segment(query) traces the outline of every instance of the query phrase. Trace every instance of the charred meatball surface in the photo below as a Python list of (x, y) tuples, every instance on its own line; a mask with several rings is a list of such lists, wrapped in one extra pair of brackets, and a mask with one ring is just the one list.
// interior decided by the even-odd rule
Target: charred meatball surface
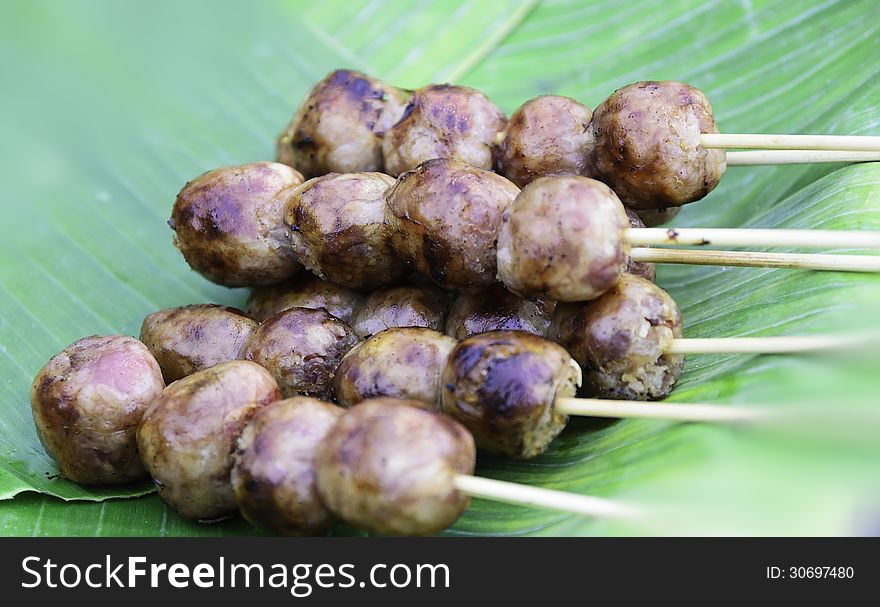
[(258, 324), (235, 308), (209, 304), (200, 304), (161, 310), (146, 317), (142, 323), (140, 338), (157, 360), (167, 384), (198, 371), (220, 363), (238, 359), (244, 346)]
[(393, 217), (395, 249), (421, 273), (429, 277), (441, 287), (459, 291), (478, 290), (494, 283), (496, 270), (496, 243), (504, 211), (508, 209), (519, 192), (518, 188), (504, 177), (457, 161), (440, 159), (427, 162), (401, 176), (388, 195), (388, 207)]
[(645, 400), (659, 399), (668, 395), (681, 373), (684, 362), (684, 355), (664, 354), (673, 340), (682, 336), (682, 320), (677, 306), (669, 294), (653, 283), (637, 276), (623, 275), (615, 286), (598, 299), (586, 304), (560, 305), (554, 315), (551, 337), (568, 349), (584, 370), (584, 389), (591, 395), (612, 399)]
[(371, 532), (396, 535), (429, 535), (449, 527), (469, 505), (469, 498), (455, 487), (454, 479), (457, 474), (472, 474), (475, 466), (475, 448), (473, 439), (461, 424), (446, 416), (421, 408), (418, 402), (384, 398), (367, 401), (346, 411), (319, 447), (316, 459), (318, 493), (326, 506), (344, 521)]
[(253, 334), (243, 352), (243, 358), (267, 368), (277, 382), (284, 397), (307, 396), (323, 399), (329, 398), (333, 376), (343, 356), (357, 343), (358, 339), (349, 326), (325, 311), (301, 308), (293, 308), (279, 313), (265, 320)]
[(398, 280), (408, 271), (407, 264), (393, 252), (391, 242), (391, 229), (386, 218), (385, 194), (395, 182), (393, 178), (380, 173), (362, 173), (342, 174), (332, 173), (311, 180), (290, 191), (285, 218), (292, 248), (299, 262), (320, 277), (348, 288), (360, 289), (380, 287)]
[(185, 517), (193, 519), (213, 519), (224, 515), (235, 509), (235, 500), (230, 478), (236, 441), (248, 420), (259, 408), (281, 398), (277, 384), (265, 369), (248, 361), (232, 361), (204, 370), (172, 383), (153, 402), (144, 415), (138, 431), (138, 443), (144, 464), (156, 484), (160, 497)]
[(532, 300), (521, 298), (499, 285), (474, 293), (462, 293), (456, 298), (447, 315), (445, 329), (447, 334), (459, 341), (476, 334), (501, 330), (519, 330), (543, 336), (549, 328), (551, 317), (556, 305), (554, 301), (539, 299)]
[(253, 288), (247, 303), (247, 312), (254, 319), (260, 322), (275, 314), (294, 307), (322, 309), (346, 323), (350, 323), (355, 310), (362, 302), (364, 295), (321, 279), (310, 274), (305, 273), (284, 283), (265, 287)]
[(509, 290), (527, 297), (544, 297), (558, 301), (581, 301), (594, 299), (610, 287), (624, 270), (630, 247), (623, 242), (623, 232), (630, 224), (623, 205), (611, 189), (594, 179), (574, 176), (540, 178), (526, 186), (504, 215), (498, 239), (498, 278)]
[(349, 173), (363, 171), (382, 171), (384, 166), (381, 144), (383, 135), (403, 114), (408, 98), (401, 90), (356, 71), (348, 70), (336, 70), (314, 86), (295, 114), (291, 122), (277, 139), (276, 152), (278, 162), (297, 167), (308, 177), (316, 177), (330, 172)]
[(63, 476), (72, 481), (84, 484), (112, 484), (128, 482), (146, 475), (137, 450), (136, 428), (148, 406), (162, 391), (165, 386), (159, 366), (146, 347), (139, 340), (123, 335), (85, 337), (75, 342), (51, 358), (34, 378), (31, 394), (31, 406), (38, 437), (48, 453), (57, 463)]
[(322, 504), (316, 492), (314, 462), (317, 449), (344, 410), (329, 403), (306, 397), (295, 398), (274, 402), (259, 410), (244, 429), (240, 437), (231, 476), (236, 502), (244, 517), (254, 525), (288, 536), (321, 535), (335, 525), (336, 519)]
[(702, 148), (700, 137), (701, 133), (718, 133), (710, 102), (701, 91), (684, 83), (672, 81), (646, 81), (629, 85), (616, 91), (595, 110), (590, 128), (595, 141), (591, 162), (591, 175), (608, 184), (626, 205), (634, 209), (659, 209), (678, 206), (701, 199), (715, 188), (726, 170), (726, 156), (724, 150)]
[(481, 92), (468, 87), (443, 84), (432, 84), (415, 91), (400, 120), (387, 132), (382, 144), (386, 173), (396, 176), (415, 167), (428, 160), (440, 158), (457, 160), (485, 170), (492, 170), (495, 151), (503, 138), (507, 123), (504, 113)]
[(210, 171), (187, 183), (177, 196), (169, 223), (174, 233), (174, 243), (192, 268), (210, 281), (230, 287), (265, 285), (280, 282), (301, 270), (288, 241), (284, 221), (286, 197), (281, 194), (288, 188), (300, 185), (304, 180), (300, 173), (286, 165), (269, 162), (223, 167)]
[(581, 382), (580, 369), (570, 355), (558, 344), (529, 333), (513, 331), (500, 331), (476, 335), (461, 342), (452, 352), (443, 371), (442, 411), (461, 422), (473, 435), (478, 447), (518, 459), (532, 458), (544, 452), (551, 442), (565, 427), (568, 417), (557, 410), (555, 404), (556, 398), (573, 396)]
[(440, 392), (440, 374), (449, 354), (456, 344), (456, 340), (431, 329), (410, 327), (388, 329), (359, 344), (345, 355), (334, 377), (334, 392), (337, 402), (344, 407), (350, 407), (370, 398), (383, 397), (410, 399), (423, 402), (435, 408), (439, 408)]
[(377, 291), (368, 296), (354, 314), (352, 320), (352, 329), (358, 337), (365, 338), (390, 328), (403, 327), (423, 327), (442, 332), (450, 301), (450, 295), (433, 285), (417, 286), (413, 285), (396, 287)]
[[(654, 282), (656, 274), (656, 267), (655, 263), (634, 261), (631, 257), (627, 256), (627, 260), (625, 273), (638, 276)], [(626, 212), (631, 228), (637, 229), (646, 227), (637, 213), (627, 207)]]
[(531, 99), (521, 106), (511, 117), (505, 138), (499, 149), (497, 164), (499, 172), (521, 188), (539, 177), (559, 175), (582, 175), (586, 173), (593, 144), (592, 133), (588, 128), (592, 117), (592, 110), (568, 96), (545, 95)]

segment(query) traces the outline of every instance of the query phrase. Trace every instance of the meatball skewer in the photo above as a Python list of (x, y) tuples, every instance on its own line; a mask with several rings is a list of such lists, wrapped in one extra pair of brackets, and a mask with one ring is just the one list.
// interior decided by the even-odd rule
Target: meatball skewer
[[(701, 91), (685, 83), (672, 81), (642, 81), (618, 89), (597, 107), (594, 113), (573, 99), (555, 96), (542, 96), (528, 101), (514, 113), (497, 159), (498, 170), (522, 188), (536, 177), (565, 174), (594, 177), (610, 185), (630, 208), (641, 211), (673, 209), (704, 197), (718, 185), (728, 165), (781, 164), (816, 162), (855, 162), (880, 160), (880, 137), (789, 135), (760, 135), (720, 134), (708, 99)], [(762, 151), (724, 152), (732, 148), (755, 148)]]
[(453, 524), (466, 509), (471, 495), (521, 505), (538, 506), (590, 516), (631, 517), (639, 513), (634, 507), (614, 501), (473, 476), (476, 454), (474, 439), (462, 425), (449, 417), (419, 407), (417, 402), (377, 397), (343, 413), (318, 447), (315, 456), (315, 486), (323, 504), (345, 522), (372, 532), (397, 535), (427, 535), (435, 533)]
[(348, 411), (316, 399), (299, 397), (275, 402), (260, 408), (241, 432), (234, 458), (231, 479), (236, 501), (245, 518), (256, 525), (286, 535), (320, 535), (329, 529), (340, 519), (369, 531), (399, 535), (428, 535), (451, 525), (468, 506), (470, 496), (526, 506), (534, 506), (588, 516), (631, 517), (638, 514), (637, 508), (611, 500), (473, 476), (475, 453), (473, 438), (456, 420), (419, 408), (417, 402), (403, 399), (376, 398)]
[[(528, 333), (499, 331), (477, 335), (461, 342), (450, 355), (442, 375), (442, 411), (464, 424), (471, 432), (480, 448), (517, 459), (530, 459), (543, 453), (566, 426), (569, 415), (612, 417), (649, 417), (693, 421), (736, 422), (757, 421), (769, 415), (765, 409), (707, 405), (692, 408), (687, 404), (670, 406), (632, 401), (573, 398), (581, 380), (581, 368), (560, 345)], [(619, 410), (614, 409), (615, 404), (622, 404)]]
[[(549, 356), (557, 355), (568, 361), (569, 354), (582, 370), (584, 386), (593, 396), (625, 400), (654, 400), (667, 396), (682, 372), (684, 354), (709, 353), (786, 353), (848, 348), (858, 346), (858, 340), (844, 336), (783, 336), (686, 339), (681, 337), (681, 317), (673, 300), (660, 287), (633, 275), (593, 303), (561, 305), (553, 317), (549, 336), (568, 350), (563, 357), (558, 347), (546, 346), (546, 340), (529, 341), (524, 332), (495, 331), (470, 338), (479, 343), (482, 338), (491, 343), (500, 334), (513, 334), (511, 349), (546, 349)], [(439, 376), (456, 342), (428, 329), (408, 328), (383, 331), (359, 345), (343, 358), (334, 378), (334, 392), (340, 405), (350, 407), (373, 396), (415, 399), (435, 408), (440, 403), (443, 384)], [(515, 374), (525, 371), (515, 368)]]
[(592, 300), (607, 290), (625, 273), (628, 261), (804, 268), (846, 271), (880, 271), (880, 256), (868, 256), (683, 250), (679, 249), (631, 248), (632, 244), (666, 244), (680, 242), (690, 244), (824, 247), (828, 246), (880, 248), (880, 231), (850, 231), (707, 229), (666, 229), (632, 228), (625, 208), (615, 192), (597, 180), (577, 176), (542, 177), (527, 185), (503, 213), (497, 241), (497, 276), (509, 290), (527, 297), (543, 297), (564, 302)]

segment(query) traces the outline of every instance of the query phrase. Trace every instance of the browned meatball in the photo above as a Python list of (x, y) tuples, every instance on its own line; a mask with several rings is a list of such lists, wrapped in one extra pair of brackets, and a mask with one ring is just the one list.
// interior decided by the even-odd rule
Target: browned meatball
[(343, 356), (357, 343), (358, 339), (349, 326), (323, 310), (300, 308), (291, 308), (266, 319), (253, 334), (243, 352), (243, 358), (257, 363), (269, 370), (276, 380), (284, 397), (307, 396), (323, 399), (329, 399), (333, 376)]
[(520, 330), (543, 336), (549, 327), (551, 315), (556, 305), (554, 301), (540, 299), (530, 300), (522, 298), (512, 293), (500, 285), (497, 285), (476, 293), (463, 293), (458, 296), (450, 309), (446, 319), (445, 332), (457, 340), (461, 340), (476, 334), (499, 330)]
[(290, 191), (285, 220), (288, 227), (291, 245), (298, 260), (308, 269), (322, 278), (349, 288), (359, 289), (380, 287), (400, 279), (408, 271), (407, 264), (393, 252), (391, 244), (391, 229), (386, 220), (385, 193), (396, 182), (392, 177), (379, 173), (362, 173), (342, 174), (332, 173), (311, 180)]
[(399, 327), (423, 327), (442, 332), (450, 301), (449, 294), (431, 285), (427, 286), (403, 286), (379, 290), (368, 296), (354, 314), (351, 325), (356, 335), (365, 338), (390, 328)]
[(554, 315), (551, 337), (568, 349), (583, 369), (585, 389), (592, 395), (606, 398), (646, 400), (663, 398), (668, 395), (681, 373), (685, 357), (665, 353), (673, 339), (682, 337), (682, 324), (680, 312), (670, 295), (653, 283), (637, 276), (623, 275), (616, 285), (597, 300), (584, 304), (559, 305)]
[(243, 312), (234, 308), (210, 304), (199, 304), (158, 311), (146, 317), (141, 327), (140, 338), (157, 360), (167, 384), (198, 371), (220, 363), (238, 359), (244, 346), (257, 326), (256, 322), (245, 316)]
[(90, 484), (111, 484), (127, 482), (144, 476), (145, 472), (138, 453), (135, 434), (138, 423), (149, 404), (160, 394), (164, 387), (159, 365), (144, 345), (132, 337), (121, 335), (86, 337), (75, 342), (51, 358), (34, 378), (31, 394), (31, 406), (38, 437), (48, 453), (57, 463), (63, 476), (77, 483)]
[(258, 411), (244, 429), (240, 437), (231, 476), (236, 502), (244, 517), (253, 524), (287, 536), (321, 535), (335, 525), (336, 519), (322, 504), (316, 492), (314, 462), (317, 449), (344, 410), (329, 403), (307, 397), (296, 397), (269, 404)]
[(647, 209), (635, 211), (639, 218), (646, 227), (655, 227), (669, 222), (679, 214), (681, 207), (669, 207), (662, 209)]
[[(656, 269), (656, 265), (649, 262), (639, 262), (634, 260), (628, 255), (625, 273), (640, 276), (651, 281), (655, 281)], [(630, 223), (630, 227), (637, 229), (646, 227), (637, 213), (632, 210), (627, 208), (626, 213)]]
[(568, 417), (558, 411), (555, 404), (557, 397), (572, 397), (581, 383), (581, 372), (576, 363), (562, 347), (539, 336), (519, 331), (500, 331), (476, 335), (459, 343), (448, 359), (442, 375), (442, 410), (465, 425), (481, 448), (519, 459), (532, 458), (542, 453), (566, 425)]
[(481, 92), (468, 87), (445, 84), (432, 84), (415, 91), (400, 120), (387, 132), (382, 144), (386, 172), (395, 176), (412, 169), (425, 161), (438, 158), (453, 159), (487, 170), (492, 168), (495, 151), (503, 138), (508, 121), (502, 111)]
[(468, 506), (469, 498), (456, 488), (454, 478), (460, 474), (472, 474), (475, 466), (475, 449), (473, 439), (461, 425), (449, 417), (421, 408), (418, 402), (378, 397), (345, 411), (319, 448), (316, 459), (317, 489), (324, 504), (345, 522), (372, 532), (399, 535), (430, 535), (450, 526)]
[(383, 134), (402, 116), (408, 97), (397, 88), (353, 70), (336, 70), (314, 86), (276, 143), (276, 156), (278, 161), (298, 168), (309, 178), (332, 172), (382, 171), (384, 166), (381, 148)]
[(538, 177), (560, 175), (584, 175), (587, 169), (588, 159), (593, 145), (592, 134), (588, 129), (593, 114), (590, 109), (572, 98), (554, 95), (545, 95), (531, 99), (521, 106), (511, 117), (505, 138), (499, 150), (497, 162), (499, 172), (521, 188)]
[(440, 390), (440, 373), (449, 354), (456, 344), (456, 340), (431, 329), (410, 327), (386, 329), (354, 347), (342, 360), (334, 378), (334, 392), (337, 402), (344, 407), (350, 407), (373, 397), (387, 397), (411, 399), (423, 402), (435, 408), (439, 408)]
[(156, 484), (160, 497), (185, 517), (195, 519), (215, 519), (235, 509), (234, 493), (230, 481), (235, 444), (244, 426), (257, 409), (281, 397), (277, 384), (265, 369), (249, 361), (231, 361), (203, 370), (170, 384), (153, 402), (144, 415), (137, 436), (143, 462)]
[(525, 187), (504, 216), (498, 240), (498, 277), (508, 289), (525, 297), (543, 297), (558, 301), (581, 301), (594, 299), (613, 285), (626, 266), (630, 247), (623, 242), (623, 232), (630, 225), (624, 208), (617, 196), (607, 186), (593, 179), (575, 176), (541, 177)]
[(350, 323), (355, 310), (365, 298), (362, 294), (323, 280), (308, 273), (304, 273), (290, 280), (280, 284), (252, 289), (247, 305), (247, 312), (251, 317), (260, 322), (273, 315), (290, 308), (297, 307), (316, 309), (322, 309), (346, 323)]
[(659, 209), (678, 206), (703, 198), (717, 186), (726, 169), (726, 156), (723, 150), (702, 148), (700, 137), (701, 133), (718, 133), (717, 127), (709, 101), (701, 91), (684, 83), (672, 81), (655, 82), (647, 81), (629, 85), (616, 91), (595, 110), (590, 128), (595, 140), (591, 162), (591, 175), (608, 184), (626, 205), (636, 209)]
[(187, 183), (177, 196), (169, 223), (174, 233), (174, 243), (192, 268), (210, 281), (230, 287), (263, 285), (280, 282), (301, 270), (288, 241), (284, 221), (286, 198), (283, 190), (303, 183), (303, 176), (289, 166), (268, 162), (250, 164), (224, 167), (210, 171)]
[(496, 243), (503, 213), (512, 203), (520, 190), (504, 177), (454, 160), (431, 160), (401, 176), (388, 195), (389, 209), (394, 218), (394, 247), (419, 272), (429, 277), (442, 287), (454, 290), (478, 290), (494, 283), (496, 270)]

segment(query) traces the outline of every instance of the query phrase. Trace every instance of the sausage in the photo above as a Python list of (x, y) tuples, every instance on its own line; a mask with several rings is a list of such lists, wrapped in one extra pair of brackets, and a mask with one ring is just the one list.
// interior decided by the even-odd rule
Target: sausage
[(350, 407), (370, 398), (385, 397), (409, 399), (423, 402), (432, 407), (439, 408), (440, 392), (440, 374), (449, 354), (456, 344), (456, 340), (433, 330), (425, 328), (408, 327), (388, 329), (378, 333), (350, 350), (342, 360), (334, 378), (334, 394), (338, 403), (344, 407)]
[(279, 162), (296, 167), (310, 178), (332, 172), (347, 173), (363, 171), (382, 171), (384, 167), (381, 146), (383, 134), (402, 117), (408, 96), (399, 89), (357, 71), (343, 69), (334, 71), (313, 87), (288, 125), (278, 138), (276, 146), (276, 157)]
[(231, 361), (197, 372), (171, 384), (155, 399), (145, 413), (138, 430), (137, 439), (144, 465), (154, 480), (160, 497), (183, 516), (192, 519), (209, 520), (224, 516), (235, 509), (234, 493), (230, 480), (235, 445), (242, 430), (252, 415), (261, 407), (281, 398), (277, 384), (265, 369), (248, 361)]
[(98, 485), (123, 483), (142, 478), (146, 474), (136, 447), (136, 429), (146, 409), (165, 387), (159, 365), (144, 345), (134, 338), (123, 335), (85, 337), (75, 342), (51, 358), (35, 377), (31, 392), (31, 406), (38, 437), (48, 453), (57, 463), (63, 476), (77, 483)]
[(469, 505), (469, 498), (455, 487), (454, 479), (457, 474), (472, 474), (475, 466), (475, 448), (473, 439), (461, 424), (446, 416), (421, 408), (418, 402), (378, 397), (345, 411), (319, 447), (316, 459), (317, 489), (323, 503), (343, 521), (371, 532), (398, 535), (429, 535), (449, 527)]
[(291, 167), (279, 163), (259, 162), (250, 164), (223, 167), (207, 172), (186, 184), (176, 198), (169, 223), (174, 233), (173, 241), (191, 268), (212, 282), (229, 287), (256, 286), (280, 282), (301, 271), (288, 241), (284, 224), (285, 190), (303, 183), (303, 176)]
[(234, 308), (210, 304), (199, 304), (166, 309), (148, 315), (142, 323), (140, 338), (158, 362), (166, 382), (170, 383), (195, 372), (223, 362), (239, 359), (244, 346), (257, 326), (256, 322), (245, 316), (243, 312)]
[(291, 308), (266, 319), (253, 334), (243, 350), (243, 358), (267, 368), (277, 382), (284, 397), (307, 396), (326, 400), (330, 395), (332, 379), (343, 356), (357, 343), (358, 339), (349, 326), (325, 311), (301, 308)]

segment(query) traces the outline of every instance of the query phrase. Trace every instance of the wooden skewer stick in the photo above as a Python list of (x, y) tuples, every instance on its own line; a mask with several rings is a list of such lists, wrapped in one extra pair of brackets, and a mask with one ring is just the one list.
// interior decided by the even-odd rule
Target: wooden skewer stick
[(639, 514), (639, 510), (631, 506), (607, 499), (589, 496), (482, 477), (458, 474), (453, 479), (456, 488), (468, 495), (500, 502), (531, 507), (537, 507), (589, 516), (595, 516), (615, 518), (633, 518)]
[(826, 248), (859, 248), (880, 249), (880, 230), (817, 230), (795, 229), (767, 229), (683, 228), (632, 228), (624, 231), (624, 242), (634, 246), (671, 245), (776, 247)]
[(671, 346), (664, 351), (669, 354), (701, 354), (718, 353), (741, 354), (774, 354), (840, 350), (848, 350), (868, 343), (878, 336), (862, 335), (784, 336), (704, 338), (681, 338), (672, 340)]
[(852, 272), (880, 272), (880, 256), (817, 254), (779, 253), (743, 251), (709, 251), (690, 249), (673, 249), (636, 247), (631, 249), (630, 255), (633, 260), (638, 262), (749, 267), (762, 267)]
[(735, 148), (744, 149), (787, 150), (825, 150), (848, 151), (880, 151), (880, 136), (818, 135), (763, 134), (701, 134), (701, 145), (706, 148), (727, 149)]
[(563, 397), (556, 400), (556, 409), (565, 415), (611, 418), (636, 418), (659, 419), (688, 422), (715, 422), (720, 423), (743, 422), (752, 422), (770, 419), (776, 411), (762, 407), (742, 407), (708, 404), (671, 403), (662, 401), (654, 402)]
[(760, 150), (758, 151), (735, 151), (726, 153), (726, 161), (728, 166), (744, 166), (767, 165), (824, 163), (841, 162), (851, 163), (856, 162), (873, 162), (880, 161), (880, 152), (870, 151), (835, 151), (813, 150)]

